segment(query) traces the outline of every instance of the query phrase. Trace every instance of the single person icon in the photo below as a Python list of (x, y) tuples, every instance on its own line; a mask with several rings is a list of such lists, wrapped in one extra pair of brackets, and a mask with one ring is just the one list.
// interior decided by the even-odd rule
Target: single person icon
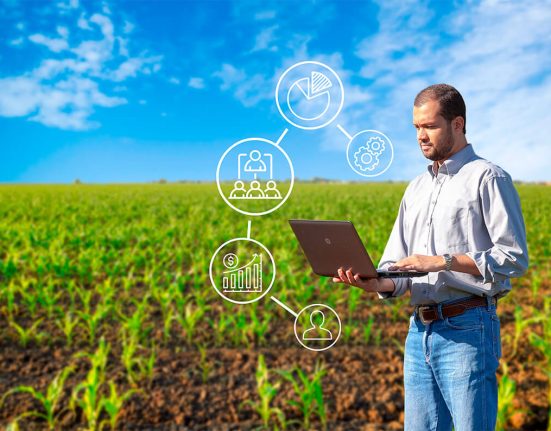
[(265, 194), (263, 190), (260, 187), (260, 182), (255, 180), (250, 183), (250, 189), (247, 191), (246, 196), (248, 198), (265, 198)]
[(245, 190), (243, 181), (238, 180), (234, 182), (234, 187), (231, 192), (229, 198), (232, 199), (237, 199), (244, 198), (246, 195), (247, 191)]
[(275, 181), (271, 180), (269, 181), (268, 181), (266, 185), (265, 195), (268, 199), (269, 198), (281, 199), (281, 195), (278, 189), (277, 190), (277, 185)]
[(261, 155), (260, 151), (256, 150), (252, 150), (249, 154), (249, 160), (245, 163), (244, 168), (244, 172), (251, 173), (255, 174), (258, 173), (266, 172), (266, 166), (265, 162), (261, 159)]
[[(310, 322), (312, 327), (304, 331), (302, 336), (303, 340), (332, 340), (332, 334), (330, 330), (323, 328), (323, 326), (325, 319), (324, 313), (320, 310), (314, 310), (310, 316)], [(318, 327), (314, 322), (314, 316), (318, 314), (318, 312), (321, 316), (321, 320)]]

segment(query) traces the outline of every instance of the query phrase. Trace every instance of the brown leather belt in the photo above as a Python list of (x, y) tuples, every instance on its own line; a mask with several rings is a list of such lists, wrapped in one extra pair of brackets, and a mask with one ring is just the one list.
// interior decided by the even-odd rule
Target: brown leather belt
[[(474, 308), (482, 306), (487, 306), (488, 302), (486, 297), (470, 297), (467, 299), (449, 304), (442, 305), (442, 316), (446, 318), (460, 315), (468, 309)], [(441, 318), (438, 313), (438, 304), (434, 304), (432, 305), (419, 305), (415, 307), (415, 313), (424, 325), (428, 324)], [(490, 300), (490, 304), (495, 305), (497, 304), (497, 299), (493, 297)]]

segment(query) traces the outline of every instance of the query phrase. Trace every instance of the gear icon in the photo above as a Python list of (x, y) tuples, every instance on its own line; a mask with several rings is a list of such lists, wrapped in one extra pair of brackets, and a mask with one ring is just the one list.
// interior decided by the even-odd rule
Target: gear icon
[(372, 137), (367, 141), (366, 145), (372, 155), (376, 156), (377, 158), (384, 152), (385, 148), (385, 142), (379, 137)]
[(376, 168), (379, 163), (378, 157), (371, 152), (369, 148), (365, 146), (360, 146), (358, 151), (354, 153), (354, 165), (362, 171), (371, 171)]
[(377, 137), (372, 137), (367, 141), (365, 146), (361, 146), (354, 154), (354, 163), (357, 168), (364, 172), (367, 171), (372, 171), (378, 166), (379, 162), (379, 156), (384, 152), (385, 148), (385, 142), (381, 138)]

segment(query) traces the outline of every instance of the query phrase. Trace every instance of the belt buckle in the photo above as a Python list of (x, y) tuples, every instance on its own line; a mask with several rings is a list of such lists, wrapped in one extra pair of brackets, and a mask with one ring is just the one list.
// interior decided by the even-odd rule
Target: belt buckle
[(422, 323), (425, 325), (432, 323), (435, 320), (425, 320), (423, 316), (423, 311), (428, 310), (432, 307), (428, 306), (417, 306), (416, 308), (417, 314)]

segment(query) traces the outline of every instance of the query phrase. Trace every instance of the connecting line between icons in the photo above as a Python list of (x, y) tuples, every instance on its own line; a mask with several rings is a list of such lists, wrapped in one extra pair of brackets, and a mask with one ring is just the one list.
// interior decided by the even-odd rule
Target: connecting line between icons
[(247, 239), (251, 239), (251, 220), (248, 220), (247, 231)]
[(271, 299), (287, 311), (291, 314), (296, 318), (298, 317), (298, 314), (296, 313), (290, 308), (285, 304), (272, 295), (271, 298)]
[(352, 140), (353, 137), (339, 124), (337, 124), (337, 128), (350, 140)]
[(288, 132), (288, 128), (285, 128), (284, 130), (278, 139), (275, 143), (276, 146), (279, 146), (281, 142), (287, 133)]

